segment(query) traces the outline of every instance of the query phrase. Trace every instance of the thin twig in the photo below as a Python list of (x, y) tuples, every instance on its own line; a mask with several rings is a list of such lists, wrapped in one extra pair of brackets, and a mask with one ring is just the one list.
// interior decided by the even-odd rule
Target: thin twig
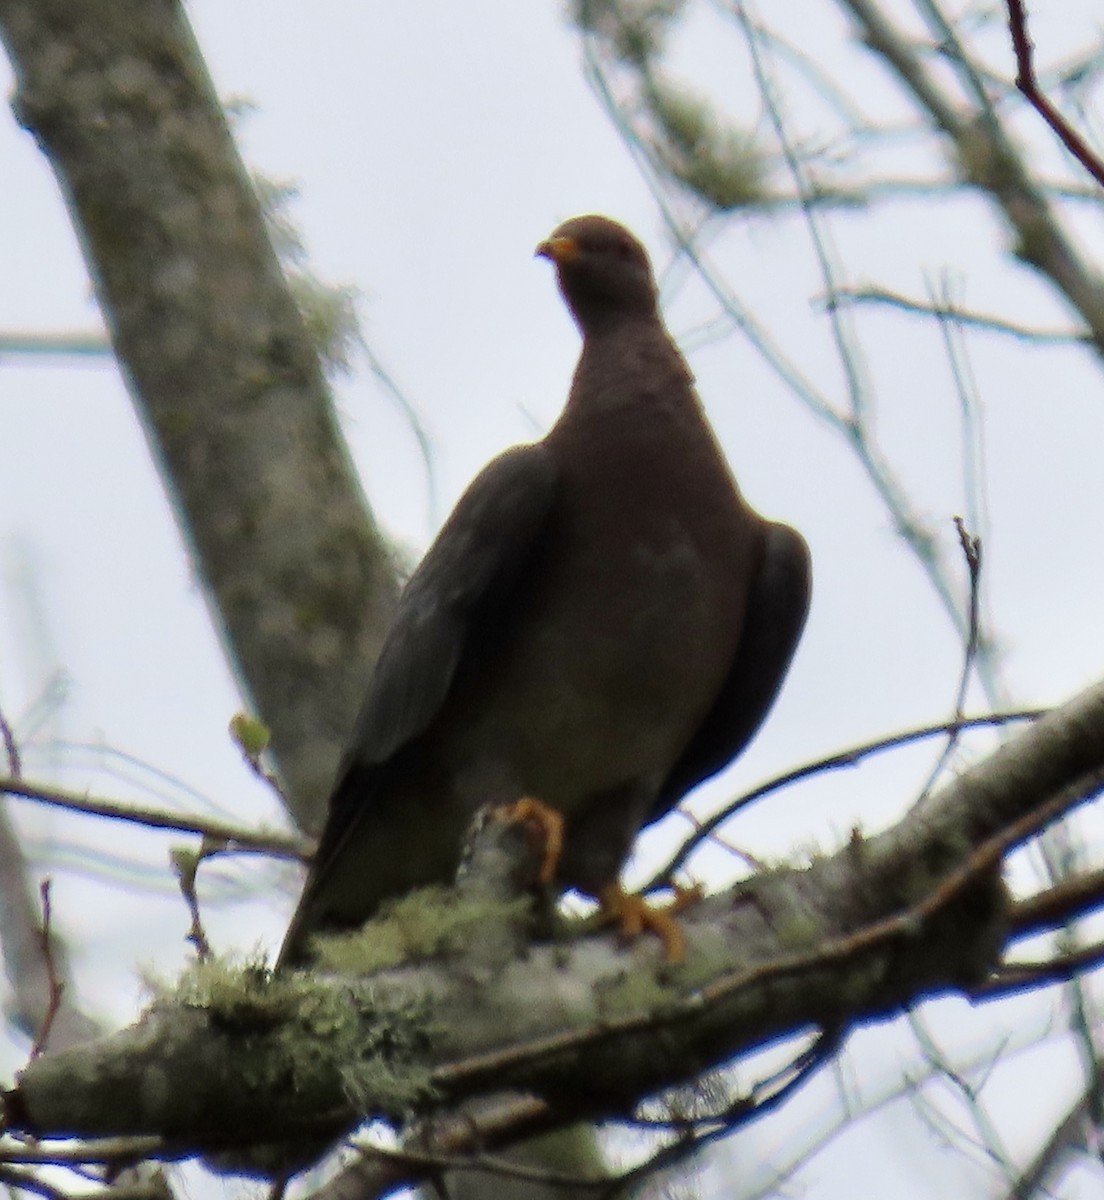
[(1036, 720), (1046, 712), (1041, 708), (965, 718), (957, 722), (942, 722), (892, 735), (861, 744), (800, 766), (777, 776), (732, 800), (716, 813), (698, 823), (697, 828), (665, 865), (658, 869), (644, 886), (645, 890), (665, 886), (671, 875), (685, 864), (691, 853), (721, 825), (742, 809), (765, 796), (810, 776), (831, 770), (859, 765), (864, 759), (874, 754), (904, 746), (935, 736), (950, 734), (957, 728), (968, 729), (997, 726), (1015, 722)]
[(871, 286), (855, 289), (839, 288), (831, 298), (821, 296), (819, 303), (879, 304), (895, 308), (907, 314), (952, 319), (961, 324), (982, 331), (1004, 334), (1019, 340), (1040, 344), (1091, 346), (1093, 339), (1089, 333), (1071, 329), (1041, 329), (1017, 323), (995, 315), (970, 311), (919, 300), (884, 288)]
[[(34, 1165), (78, 1166), (88, 1164), (98, 1164), (120, 1169), (148, 1158), (167, 1157), (171, 1146), (160, 1136), (140, 1135), (131, 1137), (95, 1138), (78, 1141), (67, 1139), (54, 1141), (35, 1139), (24, 1144), (12, 1145), (6, 1143), (0, 1153), (0, 1162)], [(179, 1155), (181, 1148), (178, 1144), (173, 1150)]]
[[(1000, 1135), (981, 1094), (988, 1071), (982, 1072), (982, 1082), (977, 1082), (964, 1071), (956, 1068), (941, 1046), (937, 1037), (929, 1028), (920, 1013), (914, 1011), (908, 1014), (909, 1024), (920, 1048), (921, 1055), (933, 1073), (949, 1083), (958, 1093), (976, 1131), (976, 1137), (970, 1139), (999, 1169), (1006, 1179), (1014, 1178), (1014, 1162)], [(969, 1136), (965, 1130), (955, 1126), (954, 1131), (961, 1139)]]
[(211, 948), (203, 927), (196, 890), (196, 877), (199, 865), (205, 856), (201, 847), (199, 854), (184, 850), (174, 850), (171, 856), (172, 866), (177, 878), (180, 891), (191, 917), (191, 925), (185, 939), (193, 944), (200, 962), (207, 961), (211, 956)]
[(405, 1147), (397, 1149), (388, 1147), (353, 1143), (353, 1149), (366, 1158), (381, 1158), (409, 1170), (411, 1179), (455, 1171), (477, 1172), (540, 1184), (549, 1187), (566, 1189), (600, 1189), (608, 1185), (610, 1177), (590, 1178), (571, 1172), (562, 1172), (527, 1164), (474, 1149), (470, 1152), (435, 1153)]
[[(1101, 1068), (1097, 1066), (1082, 1093), (1068, 1110), (1066, 1116), (1056, 1124), (1046, 1143), (1015, 1181), (1011, 1189), (1006, 1194), (1006, 1200), (1030, 1200), (1039, 1195), (1049, 1197), (1056, 1194), (1053, 1188), (1061, 1183), (1061, 1173), (1055, 1178), (1057, 1172), (1070, 1166), (1088, 1150), (1090, 1157), (1100, 1158), (1094, 1135), (1099, 1126), (1098, 1111), (1102, 1078)], [(1085, 1145), (1091, 1136), (1092, 1146)]]
[(8, 765), (8, 773), (14, 778), (19, 780), (22, 776), (22, 768), (20, 752), (13, 730), (2, 710), (0, 710), (0, 741), (2, 741)]
[(951, 63), (965, 89), (972, 98), (976, 110), (985, 122), (994, 127), (997, 121), (995, 109), (981, 71), (967, 52), (955, 28), (935, 0), (914, 0), (931, 29), (935, 39), (935, 47), (944, 58)]
[(48, 1200), (72, 1200), (70, 1194), (50, 1182), (37, 1172), (18, 1167), (7, 1166), (0, 1163), (0, 1183), (12, 1190), (36, 1193)]
[(730, 1136), (740, 1128), (778, 1108), (811, 1079), (835, 1054), (838, 1047), (838, 1038), (834, 1032), (823, 1032), (810, 1048), (769, 1078), (754, 1085), (747, 1095), (739, 1098), (705, 1127), (696, 1131), (687, 1130), (672, 1142), (662, 1147), (642, 1163), (611, 1180), (601, 1200), (613, 1200), (614, 1196), (623, 1195), (631, 1184), (684, 1161), (711, 1143)]
[(51, 332), (6, 330), (0, 332), (0, 360), (6, 355), (40, 358), (72, 358), (111, 360), (113, 353), (107, 334), (100, 331), (59, 331)]
[[(815, 205), (809, 175), (789, 135), (774, 80), (769, 70), (761, 40), (744, 4), (735, 7), (733, 16), (743, 31), (759, 93), (801, 203), (801, 209), (809, 241), (821, 279), (830, 301), (837, 289), (838, 268), (829, 229), (822, 221)], [(850, 420), (861, 429), (867, 416), (871, 394), (868, 372), (858, 344), (842, 310), (830, 302), (826, 310), (837, 359), (846, 382)]]
[(422, 422), (416, 406), (407, 395), (366, 340), (361, 338), (361, 348), (370, 370), (378, 382), (398, 408), (405, 420), (416, 442), (422, 459), (430, 518), (436, 520), (439, 506), (438, 482), (433, 442)]
[(859, 24), (861, 40), (893, 70), (902, 85), (935, 126), (950, 141), (968, 186), (980, 189), (994, 200), (1016, 239), (1017, 255), (1028, 265), (1043, 274), (1064, 295), (1092, 331), (1097, 353), (1104, 347), (1104, 286), (1078, 244), (1068, 235), (1041, 180), (1029, 171), (1027, 161), (996, 119), (963, 107), (942, 85), (935, 73), (927, 68), (908, 33), (890, 20), (885, 7), (874, 0), (839, 0)]
[(180, 815), (153, 808), (129, 805), (116, 801), (29, 783), (15, 777), (0, 777), (0, 792), (88, 815), (129, 822), (147, 827), (200, 835), (236, 852), (259, 853), (275, 858), (309, 862), (312, 850), (308, 843), (301, 837), (269, 831), (252, 830), (226, 822), (189, 815)]
[(951, 722), (951, 730), (946, 742), (921, 791), (917, 803), (922, 803), (930, 793), (950, 760), (961, 738), (963, 709), (977, 654), (979, 635), (979, 616), (982, 544), (980, 537), (970, 533), (963, 518), (955, 516), (953, 520), (967, 566), (969, 581), (968, 604), (968, 627), (963, 656), (963, 662)]
[(970, 990), (971, 1000), (988, 1002), (1011, 994), (1069, 982), (1104, 963), (1104, 941), (1098, 941), (1083, 948), (1042, 961), (1005, 963), (996, 969), (990, 979)]
[(64, 989), (64, 985), (59, 976), (54, 958), (51, 937), (51, 924), (52, 912), (50, 894), (51, 880), (43, 879), (39, 888), (42, 916), (39, 936), (42, 956), (46, 967), (48, 987), (48, 1002), (43, 1020), (30, 1052), (31, 1061), (38, 1058), (44, 1051), (61, 1005)]
[(1089, 174), (1104, 187), (1104, 163), (1041, 90), (1035, 73), (1033, 47), (1027, 27), (1027, 18), (1023, 0), (1007, 0), (1010, 31), (1017, 66), (1016, 87), (1052, 130), (1067, 149)]
[[(750, 852), (735, 844), (714, 829), (707, 836), (711, 844), (719, 847), (734, 857), (740, 860), (743, 865), (755, 872), (766, 869), (767, 864)], [(679, 807), (673, 810), (673, 814), (689, 823), (692, 829), (696, 832), (702, 829), (703, 821), (684, 807)]]
[(1012, 904), (1007, 914), (1011, 940), (1015, 941), (1064, 927), (1074, 920), (1104, 906), (1104, 867), (1083, 874), (1066, 878), (1041, 892)]

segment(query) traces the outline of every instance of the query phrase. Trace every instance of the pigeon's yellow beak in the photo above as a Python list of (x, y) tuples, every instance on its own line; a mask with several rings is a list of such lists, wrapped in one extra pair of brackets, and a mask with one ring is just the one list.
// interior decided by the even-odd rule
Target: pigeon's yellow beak
[(580, 250), (578, 243), (575, 239), (569, 236), (554, 236), (540, 243), (535, 252), (535, 256), (544, 257), (559, 265), (571, 262), (579, 256)]

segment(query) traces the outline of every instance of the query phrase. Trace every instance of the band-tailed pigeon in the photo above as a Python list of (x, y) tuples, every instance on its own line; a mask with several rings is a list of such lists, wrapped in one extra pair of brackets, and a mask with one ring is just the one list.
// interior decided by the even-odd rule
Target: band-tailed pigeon
[(454, 876), (466, 828), (481, 805), (533, 800), (563, 815), (563, 843), (554, 884), (599, 895), (614, 909), (625, 900), (617, 878), (639, 829), (665, 815), (690, 789), (728, 764), (753, 736), (776, 696), (806, 618), (810, 574), (807, 547), (795, 530), (763, 519), (743, 501), (692, 386), (692, 375), (661, 322), (653, 274), (643, 247), (621, 226), (601, 216), (583, 216), (563, 223), (536, 251), (556, 264), (561, 291), (584, 339), (566, 408), (544, 440), (508, 450), (485, 468), (463, 495), (402, 594), (338, 777), (317, 854), (279, 959), (293, 965), (310, 959), (309, 937), (359, 925), (391, 897)]

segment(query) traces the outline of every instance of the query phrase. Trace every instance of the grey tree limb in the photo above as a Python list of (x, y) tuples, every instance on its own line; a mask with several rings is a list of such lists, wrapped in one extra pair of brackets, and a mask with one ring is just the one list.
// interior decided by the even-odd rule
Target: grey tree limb
[[(908, 813), (895, 827), (806, 866), (762, 872), (735, 889), (703, 901), (684, 916), (690, 951), (686, 964), (669, 967), (648, 938), (626, 953), (609, 934), (519, 948), (518, 908), (504, 908), (499, 939), (482, 919), (479, 939), (363, 976), (326, 974), (310, 984), (353, 1023), (352, 1044), (314, 1009), (279, 999), (266, 1010), (263, 989), (280, 985), (258, 979), (255, 1003), (158, 1004), (136, 1026), (77, 1050), (45, 1056), (30, 1064), (4, 1102), (8, 1123), (40, 1137), (160, 1135), (168, 1155), (234, 1150), (223, 1166), (258, 1170), (254, 1146), (298, 1146), (306, 1158), (371, 1114), (402, 1123), (411, 1112), (449, 1111), (455, 1104), (513, 1093), (537, 1097), (539, 1104), (503, 1141), (578, 1121), (625, 1114), (642, 1097), (773, 1041), (815, 1026), (830, 1033), (893, 1014), (929, 995), (980, 988), (992, 974), (1010, 934), (998, 869), (1007, 855), (1104, 787), (1104, 687), (1102, 681), (1046, 716)], [(497, 869), (486, 865), (459, 883), (461, 903)], [(366, 1059), (351, 1071), (348, 1044), (365, 1047)]]
[(317, 831), (333, 774), (391, 611), (397, 585), (390, 554), (370, 515), (335, 417), (318, 359), (283, 277), (254, 194), (179, 3), (121, 0), (106, 7), (92, 0), (0, 0), (0, 32), (16, 73), (15, 113), (45, 151), (71, 213), (114, 347), (235, 674), (257, 714), (271, 728), (271, 747), (299, 825)]
[[(1072, 240), (1044, 187), (1032, 174), (1023, 155), (988, 102), (968, 107), (951, 98), (922, 60), (916, 48), (874, 0), (841, 0), (841, 6), (855, 18), (863, 40), (887, 65), (936, 129), (952, 143), (963, 181), (989, 197), (1015, 236), (1015, 255), (1049, 280), (1088, 326), (1097, 355), (1104, 354), (1104, 280)], [(963, 55), (955, 60), (961, 75), (973, 78), (973, 64)]]

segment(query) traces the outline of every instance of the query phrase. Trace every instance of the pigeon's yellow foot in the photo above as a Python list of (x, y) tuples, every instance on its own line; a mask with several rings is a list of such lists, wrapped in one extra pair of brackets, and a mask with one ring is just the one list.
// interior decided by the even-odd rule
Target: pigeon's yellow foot
[(604, 920), (617, 924), (620, 934), (627, 939), (631, 939), (648, 930), (659, 938), (663, 946), (666, 960), (671, 964), (684, 960), (686, 948), (685, 935), (675, 916), (700, 899), (702, 894), (700, 887), (685, 888), (675, 887), (675, 900), (663, 907), (650, 905), (642, 895), (627, 893), (616, 883), (603, 888), (597, 896)]
[(493, 812), (496, 818), (504, 821), (536, 825), (543, 840), (543, 856), (538, 878), (540, 883), (547, 884), (552, 882), (562, 854), (564, 837), (564, 817), (559, 811), (532, 797), (524, 797), (512, 803), (498, 808)]

